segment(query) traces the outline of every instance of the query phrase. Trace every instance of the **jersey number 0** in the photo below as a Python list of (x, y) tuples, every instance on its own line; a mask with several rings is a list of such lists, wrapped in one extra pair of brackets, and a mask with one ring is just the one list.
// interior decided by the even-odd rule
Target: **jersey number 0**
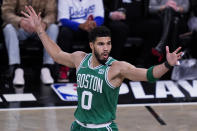
[[(91, 92), (87, 91), (83, 91), (82, 94), (81, 105), (83, 109), (90, 110), (91, 108), (92, 102), (92, 98), (93, 94)], [(86, 97), (88, 101), (86, 105), (85, 101), (85, 99)]]

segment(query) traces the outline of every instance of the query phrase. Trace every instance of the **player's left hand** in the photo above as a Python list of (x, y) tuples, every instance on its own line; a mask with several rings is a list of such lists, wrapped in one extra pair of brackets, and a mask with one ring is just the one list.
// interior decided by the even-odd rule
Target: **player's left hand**
[(170, 53), (169, 51), (169, 47), (167, 45), (166, 47), (166, 58), (169, 64), (172, 66), (178, 65), (178, 60), (181, 59), (182, 53), (184, 52), (179, 52), (181, 49), (181, 47), (178, 47), (174, 52)]

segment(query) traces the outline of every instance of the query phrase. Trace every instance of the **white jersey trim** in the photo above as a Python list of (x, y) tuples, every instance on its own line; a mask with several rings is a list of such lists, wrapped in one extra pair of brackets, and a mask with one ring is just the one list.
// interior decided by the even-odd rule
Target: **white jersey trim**
[(110, 122), (102, 124), (85, 124), (76, 119), (75, 121), (80, 125), (83, 127), (88, 128), (102, 128), (107, 127), (105, 128), (109, 127), (109, 125), (113, 122)]
[(95, 67), (91, 67), (90, 62), (91, 64), (92, 57), (92, 55), (88, 61), (88, 66), (89, 68), (94, 70), (98, 69), (104, 65), (101, 64)]
[(82, 65), (86, 59), (88, 55), (89, 57), (90, 54), (91, 53), (87, 54), (86, 55), (80, 63), (80, 64), (77, 69), (76, 71), (76, 75), (77, 74)]
[(111, 84), (108, 79), (108, 72), (110, 67), (107, 67), (105, 74), (105, 79), (108, 86), (110, 86), (110, 88), (115, 89), (116, 87)]
[(112, 128), (109, 126), (106, 127), (108, 131), (112, 131)]

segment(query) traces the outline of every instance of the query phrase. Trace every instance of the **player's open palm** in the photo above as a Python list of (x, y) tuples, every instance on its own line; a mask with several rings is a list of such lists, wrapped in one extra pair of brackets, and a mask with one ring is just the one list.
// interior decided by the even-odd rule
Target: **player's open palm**
[(167, 45), (166, 47), (166, 58), (168, 62), (171, 66), (173, 66), (177, 64), (178, 64), (178, 60), (181, 59), (182, 53), (183, 52), (179, 52), (181, 49), (181, 47), (177, 48), (174, 52), (170, 53), (169, 51), (169, 47)]
[(29, 25), (33, 28), (35, 32), (38, 31), (40, 30), (38, 29), (43, 29), (40, 27), (42, 27), (40, 14), (42, 13), (40, 13), (37, 15), (33, 8), (30, 6), (25, 6), (25, 8), (26, 12), (22, 12), (24, 11), (20, 12), (26, 17), (24, 18), (27, 22), (28, 20)]

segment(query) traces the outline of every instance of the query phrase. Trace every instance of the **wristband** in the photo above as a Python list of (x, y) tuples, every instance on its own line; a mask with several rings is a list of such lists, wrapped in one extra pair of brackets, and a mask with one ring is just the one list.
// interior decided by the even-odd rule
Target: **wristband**
[(154, 66), (150, 67), (147, 71), (147, 75), (146, 73), (147, 77), (147, 80), (152, 83), (158, 80), (158, 78), (155, 78), (153, 75), (153, 70)]
[(165, 61), (164, 64), (166, 68), (171, 69), (174, 67), (172, 66), (167, 62), (169, 61)]

